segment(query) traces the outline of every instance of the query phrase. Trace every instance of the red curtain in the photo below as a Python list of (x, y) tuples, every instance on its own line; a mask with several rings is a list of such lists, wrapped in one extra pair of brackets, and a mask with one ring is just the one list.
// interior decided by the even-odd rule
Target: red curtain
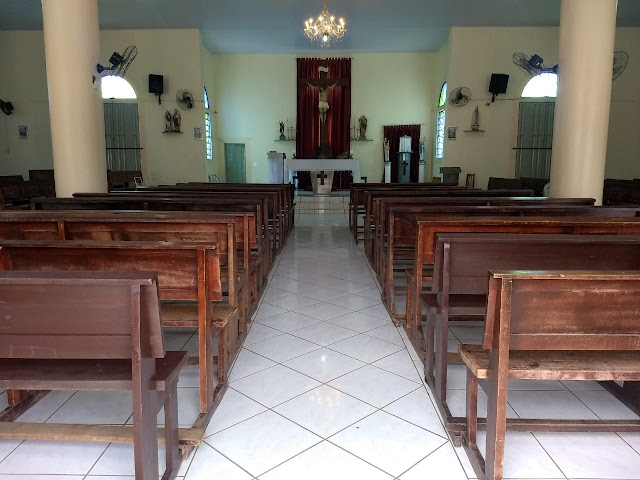
[(410, 174), (411, 182), (418, 182), (419, 162), (419, 148), (421, 125), (400, 125), (398, 126), (384, 126), (384, 138), (389, 139), (391, 167), (391, 182), (394, 183), (398, 181), (398, 154), (400, 137), (405, 136), (410, 136), (412, 140), (411, 145), (411, 149), (413, 153), (411, 157)]
[(327, 62), (329, 69), (327, 78), (331, 79), (348, 80), (348, 85), (333, 87), (328, 94), (328, 102), (330, 106), (327, 114), (328, 141), (334, 158), (344, 152), (350, 152), (351, 83), (351, 59), (347, 58), (323, 60), (308, 58), (297, 58), (297, 75), (298, 83), (297, 106), (296, 153), (297, 158), (313, 158), (314, 150), (320, 146), (320, 123), (318, 110), (319, 96), (318, 92), (304, 83), (305, 80), (321, 78), (318, 68), (322, 62)]
[(314, 149), (319, 146), (320, 140), (320, 125), (318, 111), (319, 96), (318, 92), (304, 83), (304, 79), (320, 79), (320, 72), (318, 71), (319, 59), (315, 59), (297, 58), (297, 78), (298, 82), (297, 105), (296, 148), (296, 156), (299, 158), (313, 158)]
[(343, 86), (337, 86), (330, 90), (328, 94), (328, 102), (330, 106), (327, 117), (328, 127), (328, 139), (334, 158), (337, 158), (341, 153), (350, 153), (350, 130), (351, 108), (351, 58), (328, 59), (329, 66), (328, 79), (348, 80), (348, 84)]

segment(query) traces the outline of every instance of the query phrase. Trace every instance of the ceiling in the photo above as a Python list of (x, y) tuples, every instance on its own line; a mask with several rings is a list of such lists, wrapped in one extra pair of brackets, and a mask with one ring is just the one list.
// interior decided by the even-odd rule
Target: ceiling
[[(200, 28), (205, 46), (213, 53), (316, 53), (321, 49), (313, 47), (302, 34), (303, 19), (318, 16), (322, 8), (322, 0), (99, 0), (101, 28)], [(559, 24), (560, 0), (327, 0), (328, 11), (337, 16), (343, 16), (347, 22), (347, 33), (341, 44), (332, 49), (337, 52), (401, 52), (436, 51), (446, 42), (449, 26), (549, 26)], [(0, 30), (15, 29), (42, 29), (41, 0), (0, 0)], [(619, 0), (618, 26), (640, 26), (640, 0)]]

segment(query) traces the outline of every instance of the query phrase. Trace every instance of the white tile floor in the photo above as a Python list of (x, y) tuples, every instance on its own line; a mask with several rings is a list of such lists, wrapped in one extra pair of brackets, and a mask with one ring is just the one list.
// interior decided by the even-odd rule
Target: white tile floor
[[(330, 215), (299, 215), (296, 226), (276, 267), (244, 345), (230, 373), (230, 388), (208, 427), (203, 444), (182, 465), (179, 475), (188, 480), (215, 478), (220, 480), (357, 479), (429, 479), (464, 480), (475, 477), (463, 450), (453, 448), (447, 438), (440, 419), (422, 379), (420, 362), (402, 330), (395, 328), (381, 303), (378, 287), (359, 248), (352, 242), (344, 214)], [(507, 435), (506, 478), (521, 479), (640, 479), (640, 434), (540, 434), (519, 433)], [(133, 474), (132, 447), (122, 445), (0, 441), (0, 480), (58, 480), (64, 478), (95, 480), (130, 480)], [(638, 418), (596, 384), (577, 382), (512, 382), (509, 397), (509, 416), (535, 415), (546, 418)], [(20, 420), (120, 424), (130, 421), (130, 395), (117, 393), (96, 395), (89, 392), (55, 392), (48, 395)], [(189, 425), (197, 413), (197, 367), (187, 367), (180, 377), (180, 425)], [(464, 368), (453, 366), (449, 376), (449, 405), (456, 414), (464, 410)], [(452, 327), (449, 345), (477, 341), (481, 326)], [(170, 349), (193, 348), (193, 331), (168, 332)], [(6, 407), (6, 394), (0, 392), (0, 409)], [(480, 409), (487, 397), (480, 397)]]

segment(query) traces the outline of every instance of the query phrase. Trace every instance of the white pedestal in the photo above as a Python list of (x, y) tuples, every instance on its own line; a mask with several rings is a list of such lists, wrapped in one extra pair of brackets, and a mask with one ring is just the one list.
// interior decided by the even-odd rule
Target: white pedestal
[(384, 168), (385, 176), (385, 183), (391, 183), (391, 162), (385, 162)]
[(418, 182), (423, 183), (425, 182), (425, 162), (419, 162), (419, 171)]
[[(334, 172), (331, 171), (327, 172), (315, 171), (310, 171), (313, 193), (315, 195), (327, 196), (331, 194), (332, 187), (333, 183)], [(324, 179), (324, 185), (321, 178), (317, 177), (323, 173), (327, 176)]]

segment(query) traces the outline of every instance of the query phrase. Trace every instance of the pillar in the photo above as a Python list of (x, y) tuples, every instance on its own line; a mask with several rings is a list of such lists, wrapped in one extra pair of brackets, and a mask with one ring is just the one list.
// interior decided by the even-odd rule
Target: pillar
[(44, 36), (54, 170), (57, 197), (68, 197), (77, 192), (107, 192), (103, 105), (98, 81), (94, 84), (92, 74), (97, 76), (96, 65), (99, 61), (98, 0), (42, 0)]
[(560, 27), (558, 90), (555, 112), (555, 121), (550, 181), (551, 197), (588, 197), (596, 199), (596, 204), (601, 204), (606, 160), (612, 80), (612, 73), (617, 7), (617, 0), (562, 0)]

